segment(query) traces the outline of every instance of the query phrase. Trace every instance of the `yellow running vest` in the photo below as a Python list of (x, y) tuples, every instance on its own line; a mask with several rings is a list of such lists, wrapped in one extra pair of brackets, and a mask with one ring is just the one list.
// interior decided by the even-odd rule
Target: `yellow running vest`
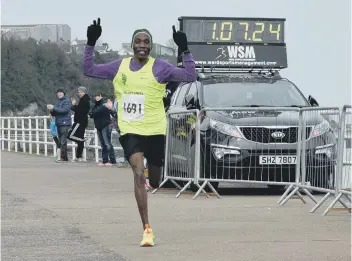
[(166, 135), (166, 118), (163, 101), (166, 89), (166, 84), (162, 84), (158, 83), (154, 76), (152, 71), (155, 59), (151, 57), (149, 57), (148, 61), (140, 70), (135, 72), (129, 69), (132, 58), (124, 58), (121, 63), (118, 72), (113, 81), (115, 96), (118, 102), (117, 108), (118, 112), (118, 124), (122, 135), (127, 134), (152, 135)]

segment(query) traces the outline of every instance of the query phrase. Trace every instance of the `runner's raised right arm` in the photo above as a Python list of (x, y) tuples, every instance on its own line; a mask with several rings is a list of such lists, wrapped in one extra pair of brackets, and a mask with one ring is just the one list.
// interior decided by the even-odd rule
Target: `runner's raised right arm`
[(117, 73), (122, 60), (123, 59), (121, 59), (111, 62), (104, 64), (94, 64), (94, 46), (87, 45), (85, 46), (85, 50), (83, 60), (83, 72), (85, 76), (103, 79), (113, 80)]
[(100, 24), (100, 18), (98, 18), (97, 21), (95, 19), (93, 22), (87, 29), (87, 44), (85, 47), (83, 62), (83, 72), (85, 76), (103, 79), (113, 80), (118, 70), (122, 60), (117, 60), (109, 63), (103, 64), (94, 64), (94, 47), (102, 32), (102, 28)]

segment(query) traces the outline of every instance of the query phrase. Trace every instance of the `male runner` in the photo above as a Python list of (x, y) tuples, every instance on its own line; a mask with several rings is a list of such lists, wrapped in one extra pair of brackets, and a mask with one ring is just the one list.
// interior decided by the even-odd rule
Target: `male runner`
[(148, 216), (147, 193), (144, 187), (145, 181), (143, 157), (148, 160), (148, 172), (150, 184), (156, 189), (159, 185), (164, 154), (164, 140), (166, 133), (166, 118), (163, 101), (165, 94), (165, 86), (169, 81), (178, 82), (191, 82), (196, 80), (196, 73), (194, 60), (188, 49), (187, 38), (183, 32), (177, 31), (173, 25), (173, 38), (183, 56), (184, 68), (179, 68), (161, 59), (154, 59), (149, 55), (153, 45), (152, 37), (149, 31), (145, 29), (136, 30), (133, 34), (131, 43), (134, 53), (133, 57), (121, 59), (105, 64), (94, 64), (93, 55), (95, 43), (101, 35), (102, 30), (99, 19), (87, 28), (87, 44), (85, 49), (83, 65), (84, 75), (97, 78), (112, 80), (114, 85), (115, 95), (118, 101), (118, 124), (121, 132), (120, 141), (126, 157), (129, 161), (134, 174), (134, 192), (143, 225), (144, 232), (141, 246), (153, 246), (155, 237), (149, 224)]

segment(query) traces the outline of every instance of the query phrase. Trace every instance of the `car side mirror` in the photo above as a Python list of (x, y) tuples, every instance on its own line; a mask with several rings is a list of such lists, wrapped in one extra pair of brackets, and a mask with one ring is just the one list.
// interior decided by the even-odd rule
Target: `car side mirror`
[(187, 109), (196, 109), (196, 104), (194, 95), (190, 94), (188, 94), (185, 98), (185, 105)]
[(320, 106), (319, 105), (319, 104), (315, 98), (310, 95), (309, 94), (308, 100), (309, 104), (314, 107)]

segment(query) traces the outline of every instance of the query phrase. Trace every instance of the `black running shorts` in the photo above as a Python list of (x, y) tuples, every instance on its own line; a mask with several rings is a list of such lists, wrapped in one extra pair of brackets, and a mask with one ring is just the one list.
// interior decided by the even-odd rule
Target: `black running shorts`
[(144, 156), (147, 160), (148, 164), (153, 165), (158, 167), (162, 167), (164, 158), (165, 150), (165, 135), (157, 135), (145, 136), (134, 134), (125, 134), (120, 136), (119, 140), (124, 151), (125, 158), (128, 160), (134, 154), (138, 152), (143, 152)]

